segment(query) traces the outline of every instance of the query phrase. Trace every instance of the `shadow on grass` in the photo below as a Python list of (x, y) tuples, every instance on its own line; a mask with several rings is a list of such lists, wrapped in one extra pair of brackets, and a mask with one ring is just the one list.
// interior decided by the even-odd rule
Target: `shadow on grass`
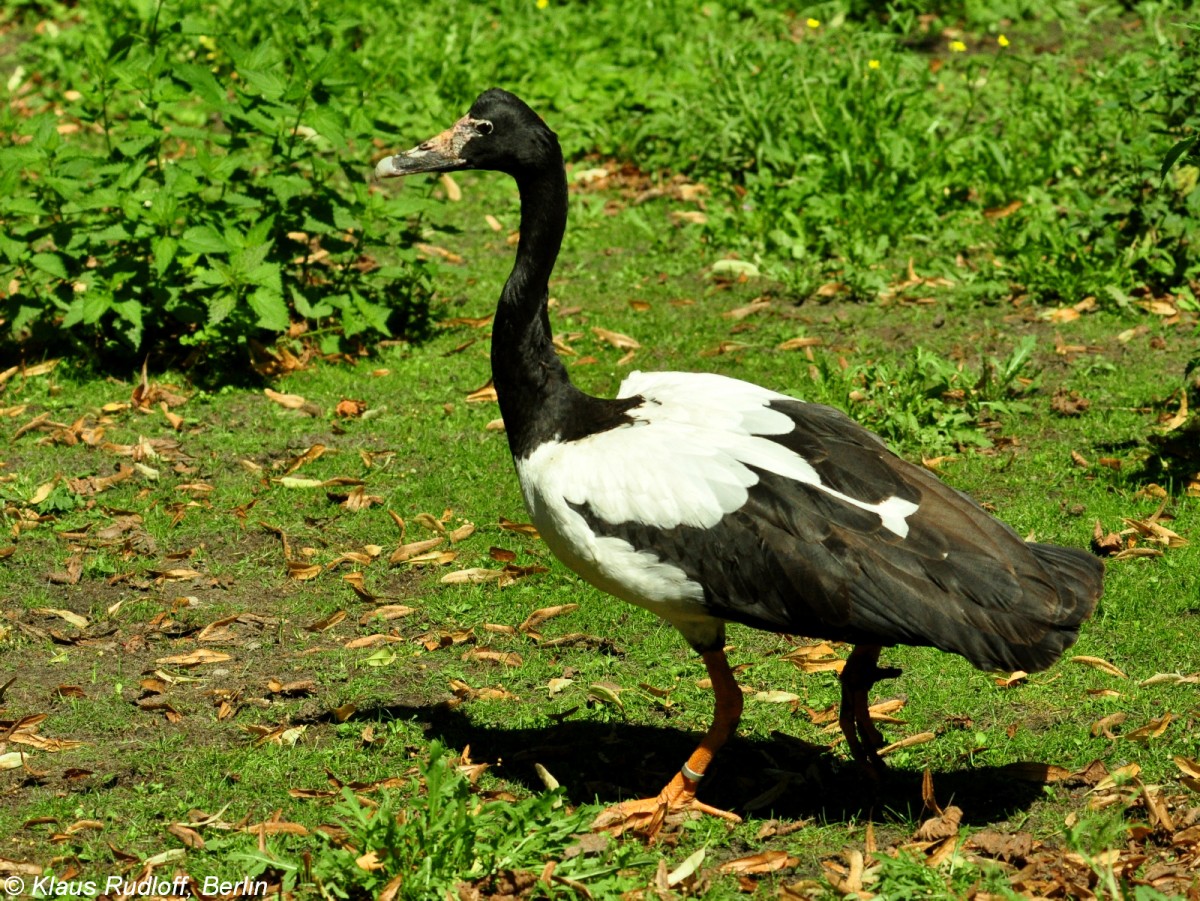
[[(629, 798), (654, 796), (695, 749), (699, 734), (663, 726), (578, 720), (542, 727), (511, 728), (474, 723), (463, 710), (442, 705), (393, 706), (357, 711), (355, 719), (412, 720), (421, 724), (429, 738), (459, 749), (470, 744), (472, 761), (493, 763), (497, 774), (534, 792), (545, 788), (533, 765), (539, 762), (556, 777), (572, 804), (609, 804)], [(848, 760), (820, 747), (778, 732), (769, 739), (735, 737), (718, 754), (699, 793), (706, 803), (756, 818), (813, 819), (830, 822), (893, 819), (911, 821), (922, 818), (921, 772), (894, 769), (878, 786)], [(938, 803), (962, 807), (964, 824), (978, 826), (1004, 821), (1042, 797), (1042, 784), (1017, 780), (1000, 767), (971, 767), (932, 773)]]

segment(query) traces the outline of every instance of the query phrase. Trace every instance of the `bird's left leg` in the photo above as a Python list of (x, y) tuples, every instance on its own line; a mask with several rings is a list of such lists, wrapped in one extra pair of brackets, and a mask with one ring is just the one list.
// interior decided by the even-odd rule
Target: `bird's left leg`
[(884, 739), (871, 720), (869, 709), (869, 692), (878, 680), (900, 676), (901, 672), (898, 668), (881, 668), (877, 665), (882, 646), (860, 645), (853, 649), (840, 676), (841, 686), (841, 701), (839, 723), (855, 761), (872, 777), (877, 777), (887, 770), (877, 752), (884, 744)]
[(630, 831), (652, 841), (662, 827), (667, 814), (672, 811), (691, 810), (720, 817), (735, 822), (741, 822), (741, 818), (734, 814), (711, 806), (697, 800), (695, 794), (699, 784), (715, 754), (736, 729), (743, 709), (743, 697), (722, 649), (702, 653), (715, 694), (715, 713), (712, 725), (681, 770), (656, 797), (623, 802), (603, 811), (592, 823), (592, 830), (612, 832), (615, 836)]

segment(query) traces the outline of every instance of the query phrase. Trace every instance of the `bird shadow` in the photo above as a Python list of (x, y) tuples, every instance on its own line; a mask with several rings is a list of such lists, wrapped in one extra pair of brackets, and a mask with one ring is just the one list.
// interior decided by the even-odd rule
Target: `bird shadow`
[[(667, 726), (576, 720), (533, 728), (476, 723), (459, 707), (431, 703), (359, 709), (354, 718), (379, 721), (401, 720), (418, 722), (428, 737), (457, 750), (469, 745), (472, 761), (491, 763), (498, 775), (533, 792), (546, 787), (534, 766), (538, 763), (554, 775), (572, 804), (610, 804), (630, 798), (653, 796), (670, 780), (697, 745), (699, 734)], [(778, 732), (768, 738), (735, 736), (719, 751), (698, 794), (706, 803), (753, 818), (839, 822), (890, 819), (909, 822), (922, 817), (922, 772), (892, 768), (880, 781), (867, 778), (857, 766), (827, 749)], [(1042, 784), (1017, 780), (1002, 767), (969, 766), (932, 773), (937, 800), (943, 807), (953, 803), (963, 809), (963, 824), (977, 826), (1001, 822), (1030, 807), (1042, 794)]]

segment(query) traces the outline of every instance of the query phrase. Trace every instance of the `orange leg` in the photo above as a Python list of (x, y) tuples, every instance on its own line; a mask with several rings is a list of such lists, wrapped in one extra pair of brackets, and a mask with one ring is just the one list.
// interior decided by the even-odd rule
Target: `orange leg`
[(735, 731), (743, 710), (743, 697), (730, 668), (723, 650), (714, 650), (702, 654), (715, 693), (715, 712), (713, 724), (680, 771), (656, 797), (624, 802), (604, 810), (592, 823), (592, 830), (612, 832), (615, 836), (630, 831), (652, 841), (663, 826), (667, 813), (672, 811), (691, 810), (724, 818), (733, 822), (742, 822), (737, 815), (700, 802), (695, 797), (696, 790), (714, 755)]
[(861, 645), (853, 649), (840, 676), (842, 690), (839, 723), (854, 759), (870, 777), (877, 778), (887, 769), (877, 752), (884, 744), (883, 737), (871, 721), (869, 710), (869, 692), (878, 680), (900, 676), (901, 670), (894, 668), (878, 668), (878, 659), (882, 647)]

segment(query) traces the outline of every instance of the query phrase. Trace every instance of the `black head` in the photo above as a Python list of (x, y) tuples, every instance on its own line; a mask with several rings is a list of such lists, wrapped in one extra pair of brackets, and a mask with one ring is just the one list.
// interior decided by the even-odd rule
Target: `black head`
[(418, 173), (476, 169), (499, 170), (519, 177), (523, 172), (549, 166), (562, 166), (562, 158), (556, 136), (526, 103), (503, 89), (493, 88), (480, 95), (472, 105), (468, 113), (449, 129), (406, 152), (381, 159), (375, 170), (376, 176), (382, 178)]

